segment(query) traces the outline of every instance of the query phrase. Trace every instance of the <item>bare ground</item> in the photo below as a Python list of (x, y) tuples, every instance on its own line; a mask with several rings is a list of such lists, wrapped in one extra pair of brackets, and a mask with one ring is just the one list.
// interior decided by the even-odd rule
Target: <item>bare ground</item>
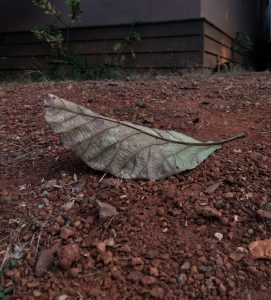
[[(111, 81), (20, 83), (0, 83), (0, 151), (1, 155), (0, 176), (0, 260), (1, 264), (0, 283), (0, 300), (5, 293), (12, 299), (234, 299), (271, 299), (271, 261), (267, 259), (256, 260), (247, 249), (252, 241), (270, 238), (270, 219), (259, 214), (259, 209), (271, 212), (271, 137), (271, 75), (267, 73), (234, 73), (211, 75), (193, 75), (178, 77), (143, 78), (129, 82)], [(246, 132), (246, 138), (227, 144), (194, 170), (177, 175), (161, 181), (124, 181), (92, 170), (61, 145), (59, 138), (51, 132), (43, 117), (43, 101), (46, 93), (52, 93), (85, 106), (103, 115), (161, 129), (170, 129), (182, 132), (203, 141), (222, 139), (242, 132)], [(118, 213), (114, 218), (99, 219), (97, 208), (93, 203), (94, 198), (117, 207)], [(13, 291), (3, 290), (10, 287)]]

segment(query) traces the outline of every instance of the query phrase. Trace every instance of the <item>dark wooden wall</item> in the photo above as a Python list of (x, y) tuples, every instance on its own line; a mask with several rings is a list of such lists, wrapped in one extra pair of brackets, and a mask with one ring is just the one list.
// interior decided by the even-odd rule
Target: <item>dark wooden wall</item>
[[(122, 51), (126, 58), (125, 63), (125, 67), (130, 68), (179, 68), (191, 66), (197, 67), (202, 66), (202, 55), (203, 47), (202, 40), (203, 36), (202, 29), (202, 19), (196, 20), (136, 25), (133, 29), (140, 35), (142, 41), (134, 41)], [(109, 59), (116, 63), (116, 54), (113, 49), (114, 45), (118, 42), (122, 42), (132, 29), (131, 25), (124, 26), (85, 28), (80, 28), (71, 30), (69, 47), (77, 53), (81, 55), (85, 56), (90, 65), (104, 64)], [(0, 71), (19, 70), (42, 68), (49, 52), (49, 47), (41, 43), (29, 32), (23, 32), (21, 33), (0, 33)], [(136, 60), (132, 59), (130, 52), (132, 48), (136, 54)]]
[(218, 64), (222, 64), (228, 61), (235, 63), (242, 63), (242, 58), (235, 50), (234, 39), (215, 26), (209, 22), (205, 20), (204, 23), (204, 30), (203, 28), (204, 34), (204, 66), (207, 68), (212, 68)]
[[(133, 41), (129, 47), (124, 48), (122, 52), (125, 56), (125, 68), (199, 68), (203, 67), (212, 68), (216, 66), (219, 58), (219, 64), (228, 60), (239, 61), (233, 50), (233, 39), (204, 19), (196, 19), (194, 20), (146, 24), (137, 24), (133, 30), (137, 32), (141, 37), (141, 41)], [(131, 30), (131, 25), (121, 25), (123, 26), (84, 28), (79, 28), (71, 30), (69, 47), (76, 53), (85, 57), (88, 62), (91, 66), (104, 64), (109, 61), (116, 64), (119, 62), (113, 49), (115, 44), (122, 41), (128, 35)], [(31, 32), (19, 32), (15, 33), (0, 33), (0, 71), (42, 70), (45, 66), (48, 59), (49, 50), (48, 46), (39, 42)], [(132, 48), (136, 54), (136, 59), (132, 58), (130, 52)]]
[(218, 64), (222, 64), (230, 60), (235, 61), (236, 60), (234, 56), (233, 47), (233, 39), (217, 28), (209, 22), (205, 21), (204, 24), (204, 63), (205, 67), (212, 67)]

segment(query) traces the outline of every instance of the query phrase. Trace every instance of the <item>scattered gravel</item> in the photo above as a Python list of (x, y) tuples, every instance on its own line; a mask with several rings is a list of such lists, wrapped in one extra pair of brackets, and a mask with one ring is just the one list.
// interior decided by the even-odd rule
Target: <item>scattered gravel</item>
[[(234, 73), (211, 75), (160, 76), (155, 79), (143, 78), (128, 82), (109, 81), (20, 83), (0, 83), (0, 90), (0, 172), (0, 193), (1, 227), (0, 258), (5, 266), (1, 280), (1, 288), (13, 288), (11, 299), (138, 299), (269, 299), (271, 287), (270, 233), (271, 189), (270, 183), (271, 157), (271, 78), (269, 72), (261, 73)], [(203, 141), (221, 139), (244, 132), (247, 138), (227, 144), (195, 169), (160, 181), (124, 181), (92, 170), (61, 145), (59, 137), (51, 132), (44, 120), (43, 113), (43, 99), (47, 93), (52, 93), (87, 107), (100, 114), (146, 126), (179, 131)]]

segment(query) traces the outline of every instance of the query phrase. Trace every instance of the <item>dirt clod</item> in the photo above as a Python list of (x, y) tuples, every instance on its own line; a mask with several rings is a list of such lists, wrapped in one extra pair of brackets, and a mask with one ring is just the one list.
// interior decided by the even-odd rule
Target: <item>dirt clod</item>
[(35, 268), (35, 275), (39, 277), (39, 276), (43, 276), (48, 269), (52, 263), (54, 259), (55, 252), (56, 252), (54, 248), (50, 248), (52, 249), (45, 249), (40, 252)]
[(260, 258), (271, 259), (271, 239), (267, 239), (265, 240), (261, 240), (255, 241), (249, 244), (249, 250), (251, 254), (254, 258)]
[(74, 235), (75, 233), (74, 229), (70, 227), (63, 227), (62, 229), (61, 227), (60, 234), (61, 239), (66, 240)]
[(267, 221), (271, 221), (271, 212), (266, 210), (260, 209), (258, 210), (257, 211), (257, 216), (262, 219)]
[(101, 258), (104, 264), (107, 265), (111, 263), (113, 259), (113, 255), (111, 251), (106, 251), (108, 252), (105, 252), (101, 254)]
[(64, 269), (69, 269), (73, 263), (77, 261), (80, 257), (80, 250), (78, 245), (76, 244), (70, 244), (62, 246), (57, 250), (57, 258), (58, 256), (60, 266)]
[(165, 294), (165, 290), (162, 288), (157, 286), (157, 287), (152, 288), (150, 293), (152, 297), (154, 297), (156, 299), (164, 299)]
[(144, 287), (145, 286), (152, 285), (156, 283), (156, 278), (152, 276), (144, 276), (141, 280), (141, 281)]
[(221, 213), (216, 209), (212, 207), (208, 206), (206, 206), (198, 208), (198, 214), (204, 217), (209, 218), (219, 218), (221, 217)]

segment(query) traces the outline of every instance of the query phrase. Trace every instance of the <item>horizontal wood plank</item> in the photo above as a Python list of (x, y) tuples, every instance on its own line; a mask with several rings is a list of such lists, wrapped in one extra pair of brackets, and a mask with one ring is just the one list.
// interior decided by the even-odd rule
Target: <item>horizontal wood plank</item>
[(225, 46), (224, 46), (217, 42), (205, 36), (204, 39), (204, 50), (217, 56), (217, 55), (221, 57), (222, 58), (230, 60), (233, 58), (233, 50)]
[(225, 47), (232, 48), (233, 46), (233, 39), (232, 39), (221, 31), (216, 28), (209, 23), (208, 22), (204, 22), (204, 35), (216, 41), (222, 45), (227, 46)]
[[(203, 50), (203, 19), (195, 20), (149, 24), (138, 24), (134, 28), (130, 25), (108, 27), (80, 28), (73, 29), (70, 34), (70, 39), (69, 46), (72, 51), (86, 58), (90, 65), (99, 65), (109, 61), (115, 64), (119, 64), (119, 58), (120, 54), (125, 56), (125, 67), (130, 68), (166, 68), (196, 66), (202, 66)], [(20, 33), (4, 33), (0, 34), (0, 70), (10, 70), (39, 69), (43, 68), (46, 64), (50, 50), (49, 46), (39, 42), (31, 32), (24, 32)], [(126, 45), (120, 50), (119, 56), (114, 52), (114, 44), (121, 43), (125, 44), (124, 38), (130, 34), (132, 30), (136, 31), (141, 38), (141, 41), (134, 40)], [(135, 53), (136, 59), (134, 60), (131, 55), (131, 51)]]
[[(202, 31), (202, 20), (193, 20), (189, 21), (169, 22), (167, 23), (145, 24), (117, 26), (107, 27), (81, 28), (77, 28), (71, 29), (69, 36), (69, 40), (72, 41), (107, 40), (118, 39), (122, 39), (129, 35), (133, 31), (137, 32), (142, 38), (149, 37), (159, 37), (199, 35)], [(19, 32), (17, 33), (0, 33), (0, 44), (28, 44), (39, 43), (38, 39), (30, 32)], [(66, 40), (67, 37), (67, 32), (63, 30), (63, 35)]]
[[(132, 51), (137, 53), (148, 52), (154, 53), (159, 52), (171, 52), (194, 51), (199, 51), (202, 49), (202, 45), (200, 36), (189, 36), (185, 37), (144, 38), (140, 41), (133, 41), (126, 45), (123, 40), (106, 41), (97, 41), (71, 42), (68, 48), (77, 54), (82, 54), (86, 55), (91, 54), (114, 54), (114, 46), (117, 43), (123, 43), (123, 47), (120, 52), (124, 54), (130, 53)], [(48, 45), (42, 44), (23, 44), (18, 46), (10, 45), (0, 45), (0, 56), (31, 56), (31, 57), (50, 54)]]
[[(218, 64), (218, 59), (217, 55), (209, 53), (206, 53), (205, 51), (204, 56), (204, 67), (209, 68), (215, 68)], [(220, 59), (219, 64), (223, 64), (227, 62), (229, 60), (220, 57)]]
[(137, 32), (142, 38), (153, 37), (162, 37), (177, 36), (196, 35), (201, 34), (202, 21), (201, 20), (197, 21), (183, 22), (184, 21), (176, 22), (164, 23), (150, 24), (138, 24), (133, 27), (132, 25), (120, 27), (98, 28), (88, 28), (74, 29), (70, 35), (70, 39), (74, 41), (93, 40), (103, 40), (118, 39), (122, 39), (129, 35), (133, 31)]
[(0, 70), (38, 70), (43, 69), (46, 64), (47, 60), (47, 58), (43, 56), (39, 57), (10, 57), (2, 58), (0, 56)]
[[(200, 52), (194, 51), (196, 52), (165, 53), (140, 53), (136, 55), (136, 59), (134, 59), (129, 55), (126, 56), (125, 61), (125, 67), (128, 68), (134, 67), (132, 68), (180, 68), (202, 66), (202, 62)], [(100, 55), (92, 55), (87, 57), (88, 63), (91, 65), (98, 65), (103, 63), (103, 60)], [(114, 56), (109, 54), (108, 59), (117, 63)]]
[(211, 24), (205, 21), (204, 24), (204, 63), (205, 67), (209, 67), (213, 68), (218, 64), (222, 64), (228, 61), (231, 61), (235, 63), (242, 63), (243, 59), (240, 54), (237, 53), (234, 48), (234, 40), (229, 36), (221, 31)]
[[(196, 51), (194, 52), (164, 53), (140, 53), (136, 55), (136, 59), (133, 59), (130, 54), (125, 57), (125, 63), (124, 67), (129, 68), (178, 68), (202, 66), (202, 62), (200, 52)], [(45, 68), (48, 60), (45, 56), (41, 56), (37, 58), (25, 57), (9, 57), (5, 59), (0, 59), (0, 70), (22, 70), (26, 69), (41, 70)], [(90, 66), (104, 65), (106, 61), (111, 63), (113, 65), (118, 65), (119, 62), (116, 56), (111, 54), (106, 56), (100, 55), (89, 55), (84, 57)]]

